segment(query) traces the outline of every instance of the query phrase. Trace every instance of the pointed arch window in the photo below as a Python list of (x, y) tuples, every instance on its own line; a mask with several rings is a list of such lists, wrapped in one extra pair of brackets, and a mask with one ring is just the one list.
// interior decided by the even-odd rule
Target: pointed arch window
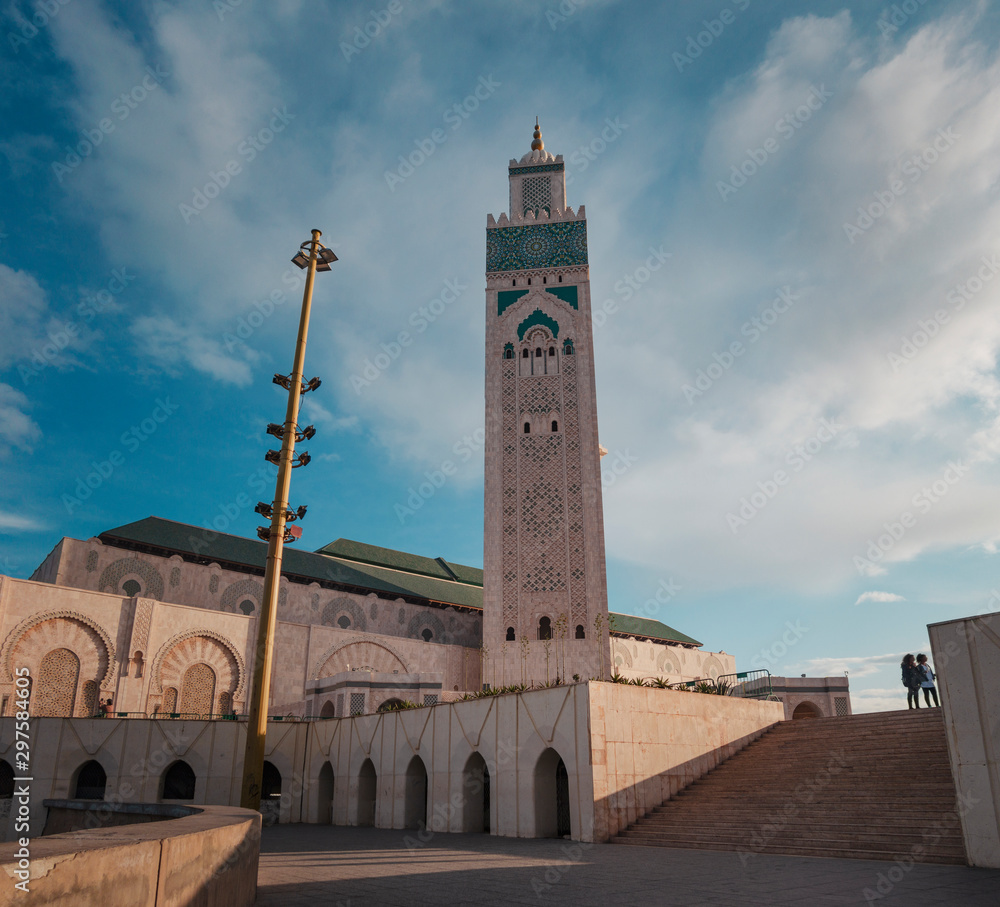
[(515, 641), (515, 631), (513, 627), (508, 627), (506, 631), (506, 641)]
[(552, 640), (551, 618), (544, 616), (540, 618), (538, 626), (538, 640)]
[(585, 639), (585, 630), (583, 625), (577, 625), (575, 631), (575, 639)]

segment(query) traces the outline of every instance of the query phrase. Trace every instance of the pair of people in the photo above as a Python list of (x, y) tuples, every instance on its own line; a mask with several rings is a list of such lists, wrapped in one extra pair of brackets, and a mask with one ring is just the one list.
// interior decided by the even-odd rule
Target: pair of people
[(934, 706), (939, 706), (938, 698), (935, 684), (935, 675), (929, 664), (926, 654), (920, 653), (915, 658), (913, 654), (906, 654), (901, 664), (903, 685), (907, 687), (908, 692), (907, 696), (908, 708), (920, 708), (919, 697), (919, 691), (923, 690), (926, 707), (930, 707), (932, 697)]

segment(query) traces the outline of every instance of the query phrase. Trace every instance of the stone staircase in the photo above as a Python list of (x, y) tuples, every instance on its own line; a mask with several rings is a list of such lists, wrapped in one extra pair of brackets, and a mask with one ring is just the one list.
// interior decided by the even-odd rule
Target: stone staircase
[(941, 709), (921, 709), (783, 722), (612, 839), (615, 843), (762, 853), (958, 864), (967, 862), (956, 809), (956, 791), (950, 771)]

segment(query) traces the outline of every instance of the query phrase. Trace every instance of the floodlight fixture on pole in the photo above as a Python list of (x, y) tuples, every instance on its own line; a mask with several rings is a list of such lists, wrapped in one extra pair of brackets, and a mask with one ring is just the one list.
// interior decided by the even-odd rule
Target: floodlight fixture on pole
[(295, 457), (295, 442), (312, 438), (315, 432), (313, 425), (300, 429), (298, 424), (299, 408), (302, 395), (321, 386), (318, 378), (304, 380), (304, 362), (315, 272), (328, 270), (337, 257), (320, 242), (321, 230), (313, 229), (311, 240), (302, 244), (292, 261), (307, 271), (292, 371), (288, 376), (275, 375), (273, 381), (288, 391), (285, 421), (280, 425), (274, 423), (267, 425), (267, 432), (281, 440), (281, 451), (267, 451), (265, 459), (279, 466), (273, 503), (260, 502), (255, 510), (271, 521), (269, 527), (258, 527), (258, 536), (268, 542), (268, 549), (248, 711), (247, 733), (240, 806), (256, 810), (260, 808), (271, 674), (283, 545), (301, 538), (300, 526), (286, 525), (305, 516), (305, 505), (293, 510), (288, 503), (292, 468), (306, 465), (311, 459), (306, 451)]

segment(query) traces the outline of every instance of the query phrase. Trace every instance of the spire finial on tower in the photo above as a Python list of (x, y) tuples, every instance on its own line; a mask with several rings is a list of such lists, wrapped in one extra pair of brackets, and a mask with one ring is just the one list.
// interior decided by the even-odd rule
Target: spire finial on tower
[(536, 120), (535, 129), (533, 135), (533, 140), (531, 144), (531, 151), (544, 150), (544, 143), (542, 140), (542, 136), (537, 115)]

